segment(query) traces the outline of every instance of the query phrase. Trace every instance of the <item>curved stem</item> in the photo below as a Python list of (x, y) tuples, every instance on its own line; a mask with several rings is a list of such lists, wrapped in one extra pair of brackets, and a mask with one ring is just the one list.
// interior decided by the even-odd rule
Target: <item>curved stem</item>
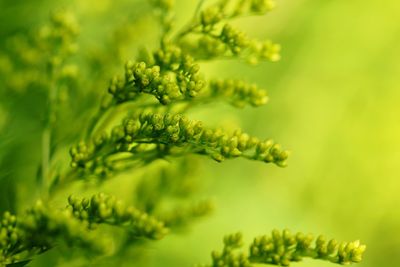
[(78, 175), (77, 171), (75, 169), (71, 169), (63, 175), (60, 175), (57, 179), (53, 180), (53, 181), (49, 187), (49, 197), (52, 198), (58, 192), (64, 188), (69, 184), (75, 180)]
[(174, 39), (177, 41), (182, 38), (186, 35), (193, 31), (195, 29), (200, 26), (200, 23), (197, 22), (197, 17), (203, 4), (204, 4), (205, 0), (199, 0), (198, 4), (197, 5), (193, 16), (190, 22), (178, 33)]
[(104, 109), (105, 108), (100, 108), (97, 112), (94, 117), (92, 117), (86, 130), (85, 135), (85, 139), (88, 139), (93, 133), (98, 123), (104, 115), (109, 109), (110, 108)]

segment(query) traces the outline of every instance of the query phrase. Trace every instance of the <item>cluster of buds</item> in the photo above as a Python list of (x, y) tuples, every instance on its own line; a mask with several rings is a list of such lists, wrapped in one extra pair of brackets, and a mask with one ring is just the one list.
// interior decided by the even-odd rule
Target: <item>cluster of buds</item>
[(267, 140), (258, 142), (256, 146), (256, 151), (254, 157), (254, 159), (263, 161), (267, 163), (271, 162), (277, 164), (278, 166), (285, 167), (287, 163), (287, 159), (289, 156), (289, 151), (285, 150), (282, 150), (281, 145), (276, 143), (275, 144), (273, 140), (269, 139)]
[(274, 1), (270, 0), (235, 0), (231, 1), (219, 1), (200, 12), (200, 22), (202, 27), (205, 32), (220, 22), (224, 19), (231, 19), (235, 18), (239, 16), (248, 15), (252, 14), (259, 15), (265, 14), (273, 9), (275, 5)]
[(250, 42), (249, 38), (247, 37), (245, 33), (233, 27), (229, 24), (225, 24), (219, 36), (218, 35), (219, 38), (227, 47), (234, 55), (236, 55), (240, 53), (246, 48), (247, 48)]
[(188, 142), (190, 140), (194, 140), (199, 137), (203, 129), (201, 121), (189, 121), (186, 117), (179, 114), (165, 114), (149, 112), (150, 113), (144, 112), (138, 115), (134, 115), (125, 119), (123, 122), (124, 136), (124, 141), (129, 143), (132, 142), (144, 140), (156, 143), (161, 143), (167, 145), (181, 145)]
[[(201, 11), (197, 22), (180, 36), (180, 43), (182, 47), (196, 58), (208, 60), (219, 57), (233, 56), (243, 58), (254, 64), (261, 60), (276, 61), (280, 59), (279, 53), (280, 47), (270, 41), (263, 42), (250, 38), (242, 31), (225, 22), (244, 15), (257, 14), (264, 14), (272, 10), (275, 4), (273, 0), (242, 0), (240, 1), (219, 1)], [(190, 38), (183, 38), (183, 37), (195, 32)]]
[(87, 222), (90, 228), (92, 228), (97, 224), (103, 223), (118, 226), (125, 227), (130, 231), (132, 235), (138, 238), (143, 237), (151, 239), (160, 239), (166, 235), (168, 231), (164, 224), (164, 223), (145, 213), (131, 206), (127, 206), (120, 200), (102, 193), (94, 195), (89, 199), (85, 198), (79, 199), (71, 195), (68, 199), (69, 205), (68, 207), (71, 211), (74, 217), (78, 218), (80, 220)]
[(107, 134), (101, 133), (93, 138), (91, 141), (87, 142), (82, 141), (77, 144), (70, 149), (70, 155), (72, 160), (71, 165), (72, 168), (81, 168), (93, 171), (96, 166), (100, 163), (104, 162), (104, 155), (98, 152), (105, 150), (105, 146), (108, 140)]
[(4, 266), (1, 264), (10, 264), (15, 262), (19, 260), (18, 249), (20, 245), (21, 241), (21, 232), (17, 226), (17, 218), (9, 212), (5, 212), (0, 219), (0, 266)]
[(361, 245), (359, 241), (349, 242), (343, 242), (339, 244), (333, 239), (327, 242), (323, 236), (319, 236), (315, 241), (312, 235), (305, 235), (299, 232), (295, 235), (291, 234), (289, 230), (278, 231), (273, 229), (271, 236), (266, 235), (255, 238), (250, 247), (249, 255), (234, 253), (234, 250), (242, 247), (242, 235), (238, 233), (226, 236), (224, 239), (224, 248), (222, 253), (216, 252), (212, 252), (212, 263), (210, 267), (218, 266), (219, 267), (249, 267), (255, 264), (269, 264), (283, 266), (289, 266), (291, 262), (301, 261), (305, 257), (322, 260), (334, 263), (346, 265), (360, 262), (367, 246)]
[(64, 11), (53, 12), (50, 19), (51, 23), (42, 27), (39, 32), (38, 39), (38, 43), (39, 47), (45, 51), (51, 51), (51, 57), (48, 65), (52, 68), (57, 67), (62, 64), (63, 59), (70, 55), (75, 53), (77, 50), (76, 38), (79, 33), (79, 27), (75, 17), (72, 12)]
[(280, 166), (285, 166), (288, 152), (281, 149), (279, 145), (270, 140), (266, 141), (261, 141), (244, 133), (237, 131), (232, 134), (227, 133), (219, 129), (215, 130), (205, 128), (200, 121), (190, 120), (186, 117), (179, 114), (142, 113), (139, 115), (134, 115), (124, 120), (122, 126), (117, 127), (118, 141), (125, 143), (146, 142), (158, 144), (162, 144), (166, 146), (176, 146), (181, 147), (186, 146), (191, 153), (204, 154), (210, 156), (217, 161), (222, 161), (227, 158), (243, 157), (266, 162), (272, 162)]
[(303, 260), (301, 258), (308, 257), (329, 261), (333, 263), (346, 264), (361, 262), (363, 252), (365, 251), (365, 245), (360, 245), (360, 241), (348, 242), (350, 243), (344, 242), (338, 244), (336, 240), (326, 241), (323, 236), (319, 236), (315, 241), (315, 245), (313, 247), (314, 239), (312, 235), (305, 235), (301, 233), (294, 235), (287, 230), (282, 231), (274, 230), (271, 236), (262, 236), (255, 239), (250, 247), (250, 257), (251, 262), (273, 264), (285, 266), (289, 266), (291, 262)]
[(198, 59), (208, 60), (216, 58), (223, 56), (227, 53), (227, 49), (226, 45), (217, 38), (207, 35), (201, 35), (193, 42), (182, 42), (182, 46), (193, 55)]
[(332, 262), (336, 263), (345, 264), (356, 263), (361, 262), (363, 254), (367, 247), (359, 242), (361, 241), (357, 240), (352, 242), (344, 242), (338, 243), (336, 240), (332, 239), (328, 241), (322, 236), (319, 236), (316, 241), (316, 245), (315, 249), (318, 254), (318, 258), (329, 258)]
[[(195, 154), (206, 155), (219, 162), (229, 159), (241, 157), (253, 160), (262, 161), (266, 163), (273, 163), (282, 167), (286, 166), (289, 152), (282, 149), (280, 145), (269, 139), (262, 141), (258, 139), (240, 131), (229, 133), (219, 129), (213, 129), (204, 127), (201, 121), (191, 120), (180, 114), (149, 112), (144, 111), (127, 117), (123, 120), (122, 124), (114, 127), (110, 136), (102, 133), (89, 142), (81, 142), (69, 150), (72, 158), (71, 166), (83, 171), (87, 174), (92, 174), (106, 178), (108, 174), (119, 169), (112, 159), (117, 153), (129, 153), (134, 154), (144, 152), (154, 151), (150, 158), (141, 157), (145, 161), (150, 161), (173, 154), (180, 156), (182, 152)], [(140, 156), (131, 160), (140, 160)]]
[(237, 107), (244, 107), (247, 103), (255, 107), (263, 105), (267, 103), (268, 99), (266, 90), (258, 88), (257, 84), (248, 84), (240, 80), (228, 79), (226, 80), (220, 79), (218, 80), (212, 80), (209, 84), (209, 96), (211, 99), (218, 98), (227, 98), (228, 102)]
[(249, 261), (247, 256), (243, 253), (235, 253), (235, 249), (241, 248), (243, 245), (243, 238), (241, 233), (235, 233), (237, 234), (228, 235), (224, 237), (224, 247), (222, 253), (217, 251), (212, 251), (212, 262), (211, 266), (226, 267), (250, 267), (251, 265), (250, 261)]
[(144, 93), (154, 95), (160, 103), (167, 104), (174, 100), (182, 98), (182, 94), (175, 78), (171, 75), (166, 74), (161, 76), (160, 67), (156, 65), (151, 67), (148, 67), (145, 62), (134, 63), (130, 61), (128, 61), (125, 66), (125, 78), (123, 78), (116, 76), (111, 80), (108, 92), (113, 95), (114, 98), (117, 103), (127, 102), (133, 100)]
[(219, 6), (211, 6), (203, 10), (200, 14), (200, 21), (202, 28), (203, 31), (209, 31), (213, 26), (221, 21), (224, 17), (223, 13), (221, 11), (221, 7)]
[(164, 43), (160, 49), (156, 50), (153, 54), (155, 64), (160, 66), (162, 72), (172, 72), (175, 77), (181, 93), (187, 98), (191, 98), (196, 96), (201, 90), (205, 85), (205, 83), (200, 74), (200, 69), (199, 65), (195, 63), (194, 58), (188, 54), (183, 52), (181, 48), (175, 45), (168, 43)]
[(222, 56), (222, 58), (235, 56), (245, 60), (249, 63), (254, 65), (263, 60), (274, 62), (279, 61), (281, 57), (280, 52), (281, 48), (279, 44), (274, 43), (270, 40), (262, 41), (255, 39), (248, 38), (244, 33), (228, 24), (226, 24), (222, 29), (222, 31), (215, 31), (215, 33), (205, 33), (192, 39), (189, 39), (182, 41), (182, 47), (197, 59), (208, 60), (214, 59)]
[(251, 0), (250, 3), (250, 10), (255, 13), (259, 13), (263, 14), (272, 10), (275, 6), (275, 2), (272, 0)]
[(256, 64), (260, 60), (267, 60), (273, 62), (279, 61), (281, 57), (280, 54), (281, 46), (269, 40), (261, 42), (262, 41), (252, 40), (249, 46), (250, 54), (248, 57), (248, 61), (252, 64)]
[(199, 75), (199, 67), (190, 56), (184, 55), (180, 52), (180, 49), (173, 49), (165, 51), (160, 49), (156, 52), (154, 57), (156, 64), (149, 66), (144, 62), (135, 63), (128, 61), (125, 66), (125, 78), (116, 76), (111, 80), (108, 92), (113, 95), (116, 103), (120, 103), (134, 100), (143, 93), (153, 95), (160, 103), (165, 105), (177, 100), (181, 100), (187, 98), (191, 98), (197, 95), (200, 90), (204, 87), (204, 82)]
[(24, 241), (28, 249), (37, 248), (42, 251), (49, 249), (57, 244), (65, 244), (70, 247), (81, 247), (86, 249), (84, 250), (98, 253), (104, 253), (107, 249), (106, 240), (95, 236), (93, 232), (87, 231), (88, 225), (87, 223), (82, 222), (74, 217), (71, 211), (66, 209), (62, 210), (55, 210), (47, 206), (41, 201), (37, 201), (33, 208), (30, 209), (25, 217), (20, 221), (19, 225), (25, 236)]

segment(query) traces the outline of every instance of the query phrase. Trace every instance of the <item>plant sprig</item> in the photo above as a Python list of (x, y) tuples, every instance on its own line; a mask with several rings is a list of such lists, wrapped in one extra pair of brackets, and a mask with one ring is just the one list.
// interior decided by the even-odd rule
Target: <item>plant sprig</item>
[(288, 229), (281, 231), (274, 229), (270, 235), (265, 235), (255, 238), (249, 248), (249, 254), (239, 251), (243, 246), (242, 233), (231, 234), (224, 237), (224, 246), (222, 252), (216, 251), (212, 252), (212, 264), (205, 266), (216, 267), (247, 267), (256, 266), (253, 264), (267, 264), (283, 266), (289, 266), (292, 262), (296, 262), (300, 261), (304, 258), (309, 258), (327, 261), (334, 263), (346, 265), (360, 262), (367, 246), (360, 244), (359, 240), (351, 242), (344, 242), (338, 243), (334, 238), (328, 241), (325, 237), (321, 235), (314, 239), (313, 235), (309, 234), (306, 235), (300, 232), (296, 234), (292, 234)]
[[(24, 213), (16, 215), (6, 211), (0, 219), (0, 266), (26, 265), (36, 256), (57, 246), (64, 249), (79, 248), (85, 254), (111, 257), (120, 255), (131, 245), (140, 245), (161, 239), (168, 234), (188, 226), (196, 219), (210, 214), (214, 207), (210, 199), (187, 202), (194, 197), (193, 183), (191, 179), (194, 155), (220, 162), (231, 159), (241, 158), (285, 167), (290, 153), (271, 139), (259, 139), (240, 130), (232, 131), (207, 126), (202, 121), (190, 119), (189, 109), (220, 101), (241, 109), (246, 106), (258, 107), (267, 103), (268, 96), (265, 90), (240, 78), (231, 79), (205, 78), (201, 70), (201, 62), (223, 58), (244, 59), (254, 64), (260, 60), (279, 61), (280, 46), (268, 40), (261, 41), (248, 37), (246, 33), (233, 26), (231, 22), (242, 17), (267, 14), (274, 6), (272, 0), (220, 0), (204, 8), (206, 1), (200, 1), (191, 20), (180, 30), (175, 28), (172, 0), (151, 0), (161, 31), (157, 47), (151, 51), (142, 52), (136, 59), (127, 61), (123, 75), (112, 78), (101, 102), (97, 103), (97, 92), (91, 91), (86, 95), (79, 92), (96, 81), (82, 82), (76, 77), (80, 67), (69, 63), (70, 56), (77, 52), (78, 25), (71, 13), (62, 11), (53, 14), (48, 25), (42, 28), (35, 38), (17, 38), (12, 41), (11, 53), (1, 63), (0, 74), (8, 77), (4, 85), (10, 94), (23, 94), (36, 85), (45, 92), (45, 103), (40, 166), (38, 170), (41, 199)], [(249, 267), (253, 264), (272, 264), (286, 266), (305, 257), (341, 264), (357, 263), (361, 261), (365, 248), (359, 241), (338, 243), (320, 236), (314, 241), (312, 236), (300, 233), (293, 235), (287, 230), (281, 231), (274, 230), (271, 234), (255, 238), (250, 246), (248, 255), (240, 251), (242, 244), (242, 234), (225, 236), (223, 252), (213, 252), (211, 266)], [(97, 191), (90, 182), (104, 183), (120, 174), (131, 174), (150, 166), (158, 171), (149, 176), (142, 176), (133, 189), (132, 204), (109, 194), (95, 193), (88, 197), (69, 196), (67, 206), (56, 207), (55, 199), (61, 190), (71, 190), (70, 186), (79, 181)], [(125, 231), (121, 242), (104, 230), (104, 226)], [(70, 160), (69, 168), (59, 155), (64, 153), (64, 146), (69, 146)], [(156, 166), (160, 160), (177, 163), (175, 172), (170, 165)], [(72, 134), (65, 126), (67, 121), (81, 130)], [(91, 118), (81, 118), (81, 114), (92, 114)], [(67, 98), (70, 94), (77, 98)], [(80, 108), (73, 109), (74, 104)]]

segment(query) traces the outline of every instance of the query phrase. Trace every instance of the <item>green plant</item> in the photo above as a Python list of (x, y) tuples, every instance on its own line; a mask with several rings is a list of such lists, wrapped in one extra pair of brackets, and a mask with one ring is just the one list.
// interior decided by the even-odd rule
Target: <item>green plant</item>
[[(57, 246), (65, 248), (79, 247), (85, 256), (99, 255), (120, 260), (130, 246), (145, 246), (146, 241), (162, 239), (169, 232), (185, 227), (195, 219), (209, 214), (214, 207), (208, 199), (188, 205), (188, 199), (196, 197), (197, 181), (192, 175), (199, 155), (221, 162), (229, 159), (242, 158), (285, 166), (289, 153), (271, 139), (262, 140), (237, 130), (217, 129), (204, 125), (201, 121), (189, 119), (187, 114), (193, 109), (212, 102), (225, 102), (236, 107), (265, 105), (268, 98), (265, 90), (241, 80), (204, 78), (199, 63), (224, 58), (240, 60), (253, 64), (263, 60), (278, 61), (280, 46), (272, 42), (252, 39), (229, 23), (243, 16), (262, 15), (274, 8), (270, 0), (221, 0), (207, 6), (205, 1), (200, 1), (192, 20), (180, 30), (173, 27), (172, 1), (160, 0), (147, 5), (159, 22), (158, 45), (153, 49), (141, 49), (136, 60), (126, 62), (124, 75), (112, 77), (107, 93), (100, 97), (98, 91), (87, 88), (98, 88), (102, 75), (108, 72), (107, 65), (113, 57), (103, 53), (77, 57), (79, 27), (72, 13), (63, 10), (53, 13), (49, 24), (32, 34), (17, 35), (8, 39), (0, 59), (0, 73), (2, 77), (2, 98), (15, 100), (26, 109), (19, 122), (31, 117), (32, 109), (41, 120), (23, 133), (5, 117), (2, 134), (7, 135), (6, 127), (20, 133), (15, 137), (35, 143), (40, 140), (40, 161), (34, 186), (39, 190), (37, 203), (16, 217), (6, 210), (0, 222), (0, 264), (7, 266), (25, 266), (36, 256)], [(358, 242), (342, 243), (318, 237), (312, 247), (312, 236), (300, 234), (293, 235), (286, 231), (272, 231), (272, 237), (266, 236), (255, 239), (247, 255), (235, 251), (242, 246), (240, 233), (225, 237), (223, 253), (212, 253), (212, 266), (250, 266), (253, 262), (288, 266), (292, 262), (307, 257), (343, 264), (359, 262), (366, 247)], [(127, 204), (115, 196), (96, 192), (111, 180), (134, 172), (142, 174), (132, 189), (134, 197)], [(4, 135), (4, 151), (14, 151), (17, 146)], [(125, 234), (110, 240), (115, 228), (122, 228)], [(66, 191), (69, 196), (65, 207), (58, 204)], [(12, 110), (13, 102), (2, 101), (5, 110)], [(66, 163), (66, 149), (70, 152), (69, 167)], [(119, 44), (113, 44), (117, 56)], [(4, 163), (9, 155), (5, 154), (1, 156)], [(11, 210), (17, 211), (19, 207), (10, 206)], [(31, 103), (32, 98), (42, 102)]]

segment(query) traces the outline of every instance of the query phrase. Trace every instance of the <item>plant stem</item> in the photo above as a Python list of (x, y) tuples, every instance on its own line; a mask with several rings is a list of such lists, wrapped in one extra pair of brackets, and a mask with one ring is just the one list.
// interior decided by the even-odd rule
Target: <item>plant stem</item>
[(56, 180), (53, 180), (52, 183), (49, 187), (49, 196), (52, 197), (59, 191), (64, 188), (73, 181), (75, 181), (77, 176), (78, 175), (76, 170), (75, 169), (71, 169), (63, 175), (59, 175), (61, 176)]
[(49, 125), (47, 125), (44, 130), (42, 134), (42, 166), (41, 185), (42, 193), (41, 191), (43, 198), (47, 197), (48, 181), (50, 154), (51, 134), (51, 133)]
[(49, 177), (51, 156), (51, 145), (52, 141), (51, 128), (53, 127), (53, 123), (55, 119), (54, 108), (55, 102), (57, 98), (58, 92), (56, 83), (56, 79), (55, 70), (52, 70), (49, 76), (50, 81), (49, 82), (49, 88), (47, 108), (45, 116), (45, 123), (44, 128), (42, 134), (42, 155), (41, 170), (42, 172), (40, 177), (40, 181), (41, 197), (43, 198), (47, 198), (49, 193), (49, 180), (48, 182)]
[(176, 35), (175, 40), (177, 41), (186, 35), (191, 32), (201, 24), (197, 22), (197, 17), (203, 4), (204, 4), (205, 0), (199, 0), (198, 4), (197, 5), (193, 16), (190, 22), (183, 28), (181, 32), (180, 32)]

